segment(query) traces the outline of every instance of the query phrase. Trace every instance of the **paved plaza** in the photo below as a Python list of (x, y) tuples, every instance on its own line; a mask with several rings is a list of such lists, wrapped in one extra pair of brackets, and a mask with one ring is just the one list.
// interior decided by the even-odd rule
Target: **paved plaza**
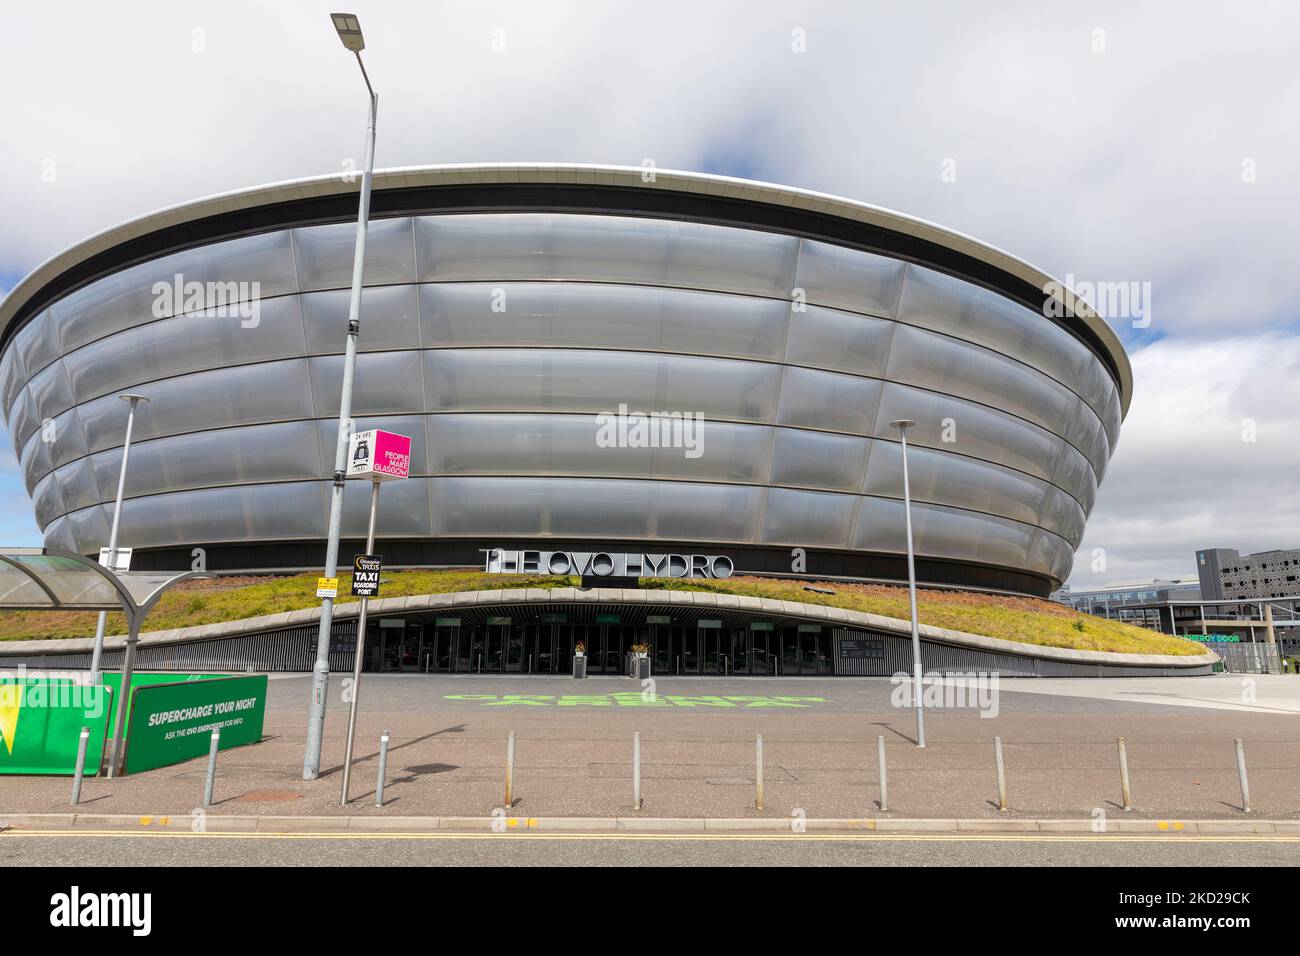
[[(1300, 679), (1231, 675), (1189, 679), (1002, 680), (988, 717), (972, 706), (928, 710), (926, 750), (915, 748), (913, 711), (892, 704), (899, 690), (887, 679), (658, 679), (651, 694), (627, 678), (588, 679), (367, 675), (363, 678), (351, 806), (339, 807), (340, 771), (347, 714), (341, 676), (332, 680), (322, 778), (301, 780), (309, 677), (272, 674), (263, 743), (221, 752), (212, 814), (486, 816), (503, 804), (507, 734), (517, 734), (511, 817), (629, 816), (632, 810), (633, 733), (641, 734), (643, 815), (657, 817), (961, 818), (1243, 818), (1233, 739), (1244, 739), (1254, 819), (1300, 818)], [(79, 812), (99, 814), (186, 814), (201, 804), (205, 759), (115, 780), (87, 779)], [(68, 812), (70, 780), (59, 776), (6, 779), (1, 813)], [(1126, 737), (1135, 810), (1122, 812), (1115, 738)], [(374, 807), (379, 735), (391, 732), (385, 806)], [(993, 737), (1003, 738), (1009, 811), (997, 811)], [(887, 743), (888, 811), (879, 809), (877, 737)], [(764, 810), (755, 808), (755, 737), (764, 738)]]

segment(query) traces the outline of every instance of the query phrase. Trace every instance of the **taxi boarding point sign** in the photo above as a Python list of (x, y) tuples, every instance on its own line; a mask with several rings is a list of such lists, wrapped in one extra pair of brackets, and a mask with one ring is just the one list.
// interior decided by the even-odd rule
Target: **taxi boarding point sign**
[(346, 477), (367, 479), (378, 482), (407, 478), (409, 474), (411, 445), (411, 437), (380, 430), (370, 430), (354, 433), (350, 440)]

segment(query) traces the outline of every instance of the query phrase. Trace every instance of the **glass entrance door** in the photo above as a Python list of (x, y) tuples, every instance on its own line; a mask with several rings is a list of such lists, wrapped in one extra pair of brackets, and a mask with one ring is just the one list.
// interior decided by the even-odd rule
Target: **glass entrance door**
[(625, 660), (630, 647), (629, 633), (631, 629), (618, 625), (607, 624), (600, 627), (604, 659), (603, 673), (608, 674), (626, 674)]
[(772, 673), (774, 665), (769, 659), (768, 652), (768, 638), (772, 632), (760, 630), (750, 630), (750, 666), (749, 673), (761, 675), (766, 675)]
[(563, 624), (554, 624), (549, 626), (551, 633), (550, 673), (559, 674), (571, 674), (575, 646), (574, 629), (571, 625)]
[(489, 628), (483, 625), (476, 625), (471, 630), (471, 638), (468, 643), (469, 657), (466, 668), (466, 672), (483, 672), (485, 668), (488, 643), (487, 639)]
[(799, 635), (793, 628), (781, 630), (779, 638), (780, 647), (779, 658), (779, 671), (781, 675), (796, 675), (800, 673), (799, 664)]
[(421, 666), (420, 649), (420, 628), (418, 627), (382, 629), (382, 646), (380, 664), (380, 669), (386, 671), (416, 671)]
[(438, 626), (427, 631), (433, 634), (433, 646), (425, 648), (426, 662), (430, 670), (441, 673), (451, 672), (456, 669), (457, 657), (457, 647), (460, 630), (458, 626)]
[(655, 674), (654, 665), (654, 646), (651, 635), (652, 628), (647, 625), (621, 625), (619, 629), (622, 633), (622, 642), (623, 656), (621, 662), (621, 673), (629, 674), (629, 661), (635, 645), (642, 645), (649, 648), (651, 667), (651, 672)]
[(585, 646), (588, 673), (602, 673), (603, 663), (603, 653), (601, 643), (601, 626), (575, 625), (572, 628), (574, 650), (580, 642)]
[(698, 629), (693, 627), (685, 627), (680, 629), (680, 643), (679, 648), (680, 670), (681, 674), (700, 674), (700, 638)]
[(505, 672), (514, 673), (521, 673), (524, 668), (525, 625), (503, 625), (501, 629), (504, 642), (503, 655), (503, 665)]
[(485, 637), (480, 669), (484, 673), (496, 673), (501, 672), (507, 634), (509, 630), (508, 626), (496, 624), (488, 624), (485, 629)]
[(674, 673), (674, 660), (672, 647), (671, 628), (661, 625), (653, 625), (649, 628), (650, 634), (651, 650), (653, 665), (653, 674), (658, 675), (670, 675)]
[(722, 631), (725, 657), (723, 670), (724, 674), (750, 674), (750, 662), (748, 648), (748, 635), (745, 629), (733, 628)]
[(454, 671), (460, 673), (470, 673), (475, 669), (477, 662), (477, 654), (476, 645), (481, 644), (481, 628), (477, 626), (472, 626), (467, 629), (457, 629), (457, 639), (454, 645), (453, 664)]
[(553, 662), (554, 632), (557, 626), (549, 624), (543, 624), (532, 627), (533, 635), (530, 648), (528, 652), (530, 656), (531, 673), (547, 674), (552, 672)]
[(722, 656), (723, 631), (719, 628), (703, 628), (698, 630), (698, 637), (700, 648), (699, 672), (705, 674), (721, 674), (723, 665)]
[(797, 673), (808, 675), (818, 674), (820, 655), (819, 656), (820, 628), (805, 629), (805, 626), (800, 626), (798, 634), (799, 660), (799, 668)]

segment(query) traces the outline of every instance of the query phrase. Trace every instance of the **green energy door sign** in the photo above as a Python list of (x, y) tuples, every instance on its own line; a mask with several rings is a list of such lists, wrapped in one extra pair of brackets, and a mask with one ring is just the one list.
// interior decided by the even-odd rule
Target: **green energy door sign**
[(262, 736), (268, 679), (265, 675), (151, 685), (133, 689), (127, 740), (126, 771), (132, 773), (178, 763), (209, 753), (211, 731), (220, 727), (220, 750), (260, 741)]

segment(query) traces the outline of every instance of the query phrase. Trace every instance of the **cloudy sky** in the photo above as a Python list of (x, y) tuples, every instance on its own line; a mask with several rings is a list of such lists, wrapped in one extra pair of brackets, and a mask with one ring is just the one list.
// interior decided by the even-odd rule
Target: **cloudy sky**
[[(381, 96), (377, 166), (519, 160), (643, 164), (745, 176), (845, 195), (935, 221), (1000, 246), (1055, 275), (1089, 281), (1150, 283), (1151, 325), (1111, 318), (1132, 356), (1137, 392), (1070, 580), (1074, 585), (1191, 571), (1197, 547), (1300, 548), (1300, 126), (1300, 7), (1291, 2), (842, 2), (586, 2), (435, 0), (408, 3), (355, 1), (368, 41), (367, 63)], [(365, 91), (327, 16), (330, 5), (304, 0), (45, 2), (8, 6), (0, 39), (0, 85), (7, 108), (0, 152), (0, 293), (61, 248), (123, 219), (206, 194), (360, 164)], [(7, 436), (0, 436), (0, 540), (9, 545), (40, 542)], [(1094, 571), (1094, 549), (1105, 549), (1105, 570)]]

